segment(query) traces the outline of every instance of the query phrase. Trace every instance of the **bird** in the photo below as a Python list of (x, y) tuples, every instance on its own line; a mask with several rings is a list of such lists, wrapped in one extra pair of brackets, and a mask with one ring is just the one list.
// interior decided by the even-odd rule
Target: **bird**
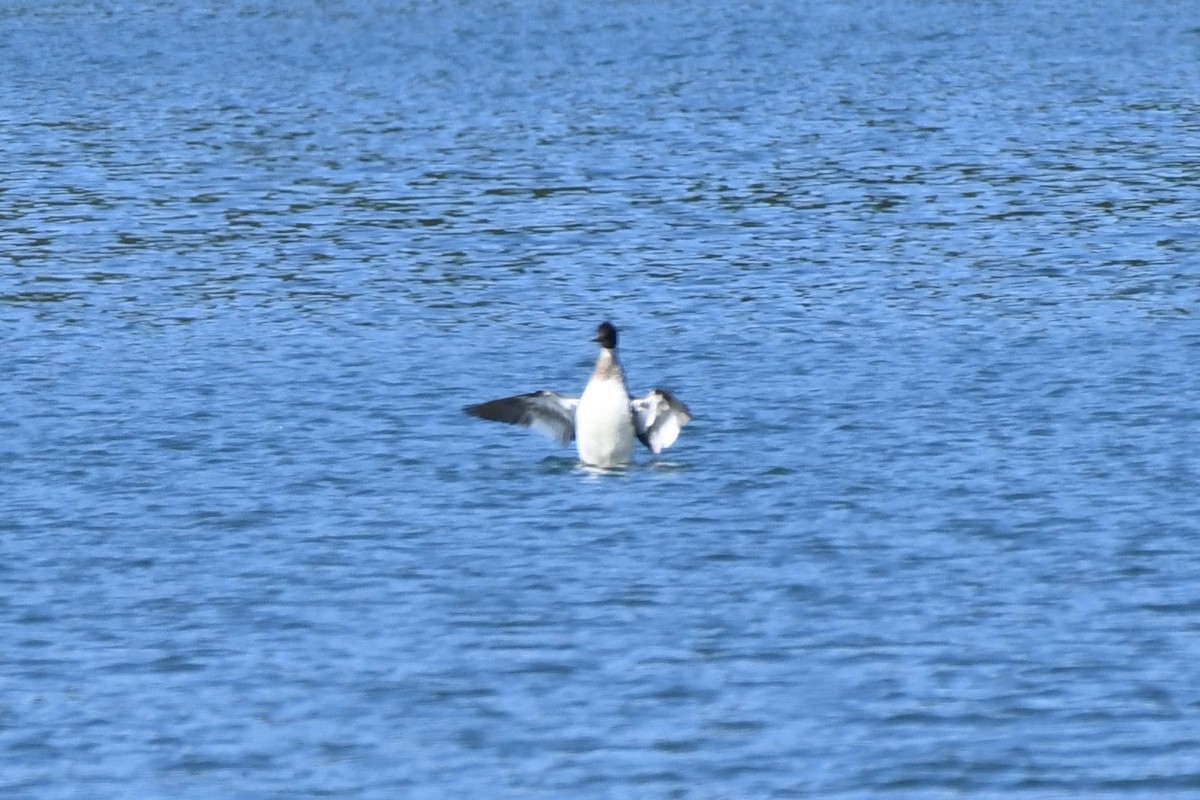
[(524, 426), (556, 440), (566, 447), (574, 440), (580, 460), (585, 464), (605, 469), (624, 466), (632, 462), (635, 439), (657, 455), (676, 441), (682, 427), (692, 420), (688, 406), (665, 389), (653, 389), (644, 397), (632, 399), (627, 388), (624, 372), (617, 355), (618, 331), (610, 322), (604, 321), (598, 326), (594, 340), (601, 348), (590, 379), (580, 397), (576, 398), (545, 390), (464, 406), (465, 413), (482, 419)]

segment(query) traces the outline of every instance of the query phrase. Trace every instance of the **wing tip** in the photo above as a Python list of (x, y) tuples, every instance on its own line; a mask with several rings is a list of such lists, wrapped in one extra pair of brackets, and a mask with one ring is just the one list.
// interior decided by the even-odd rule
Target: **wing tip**
[(681, 426), (691, 421), (693, 417), (689, 406), (670, 391), (662, 388), (656, 388), (652, 390), (652, 394), (658, 394), (667, 404), (671, 411), (683, 417), (680, 423)]
[(465, 405), (463, 409), (468, 415), (482, 419), (510, 424), (523, 424), (524, 413), (520, 406), (513, 403), (519, 398), (503, 398), (497, 400), (487, 401), (482, 403)]

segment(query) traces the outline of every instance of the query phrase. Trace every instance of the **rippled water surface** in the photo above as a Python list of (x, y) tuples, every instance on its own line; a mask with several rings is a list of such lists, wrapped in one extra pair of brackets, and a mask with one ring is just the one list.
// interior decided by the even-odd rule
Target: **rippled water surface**
[[(1185, 796), (1200, 789), (1200, 157), (1200, 9), (1176, 2), (671, 2), (37, 2), (0, 4), (0, 792), (5, 798), (512, 797), (762, 798)], [(540, 388), (579, 392), (595, 359), (590, 334), (604, 317), (618, 323), (633, 390), (667, 386), (691, 404), (696, 419), (672, 450), (616, 474), (592, 474), (546, 439), (462, 416), (462, 404)]]

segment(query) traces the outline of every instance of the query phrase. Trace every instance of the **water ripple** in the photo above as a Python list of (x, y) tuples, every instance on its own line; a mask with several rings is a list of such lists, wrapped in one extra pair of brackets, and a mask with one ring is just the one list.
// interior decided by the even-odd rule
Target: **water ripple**
[[(8, 268), (0, 271), (0, 499), (3, 791), (16, 797), (277, 795), (795, 797), (1185, 793), (1197, 787), (1196, 575), (1197, 354), (1197, 30), (1194, 12), (1166, 3), (1066, 6), (1030, 0), (1007, 10), (947, 4), (688, 6), (669, 0), (628, 7), (346, 3), (305, 8), (272, 1), (206, 7), (168, 2), (129, 7), (17, 2), (5, 7), (0, 239)], [(670, 453), (609, 475), (581, 469), (570, 450), (459, 414), (464, 402), (539, 388), (579, 391), (592, 365), (587, 333), (604, 316), (618, 322), (633, 390), (668, 385), (691, 404), (696, 419)]]

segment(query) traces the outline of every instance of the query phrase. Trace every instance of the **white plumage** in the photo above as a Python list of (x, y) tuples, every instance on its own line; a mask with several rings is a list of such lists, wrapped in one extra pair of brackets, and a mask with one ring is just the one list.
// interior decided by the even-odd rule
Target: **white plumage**
[(627, 388), (620, 376), (611, 374), (603, 377), (593, 377), (586, 387), (579, 401), (575, 416), (575, 432), (577, 449), (581, 460), (586, 463), (601, 466), (629, 463), (632, 459), (635, 439), (634, 420)]

